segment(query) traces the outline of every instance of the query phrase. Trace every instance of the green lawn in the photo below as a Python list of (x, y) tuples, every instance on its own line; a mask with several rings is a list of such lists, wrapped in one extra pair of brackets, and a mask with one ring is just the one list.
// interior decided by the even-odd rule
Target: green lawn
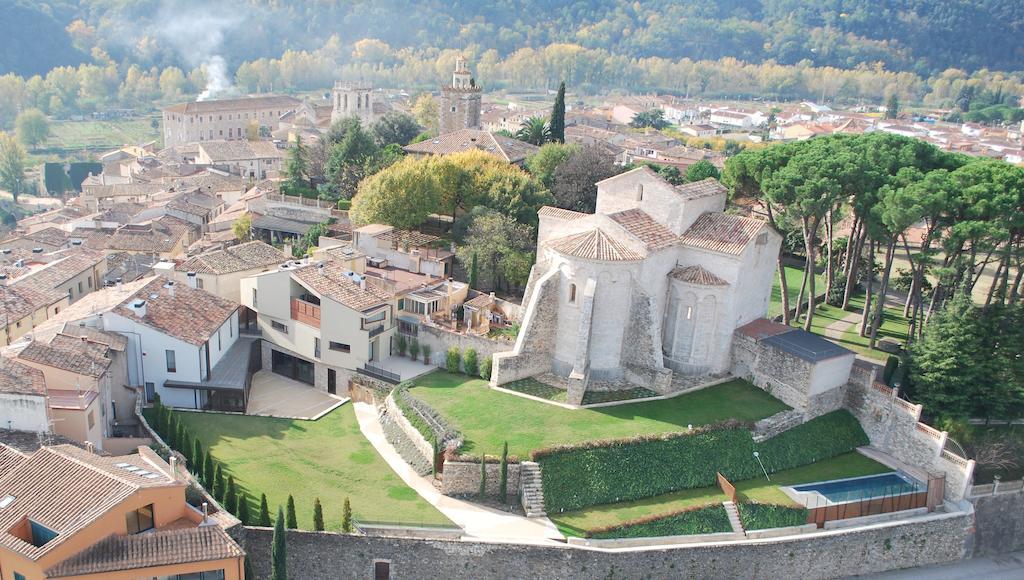
[[(853, 313), (861, 313), (864, 305), (864, 293), (851, 296), (849, 310), (843, 310), (838, 307), (825, 304), (817, 306), (812, 324), (811, 332), (825, 337), (825, 329), (831, 324)], [(902, 343), (906, 341), (906, 336), (909, 329), (909, 320), (903, 317), (901, 308), (887, 305), (883, 312), (883, 321), (877, 336), (878, 340), (887, 337), (892, 338)], [(859, 336), (859, 322), (850, 326), (836, 342), (847, 348), (865, 356), (875, 359), (884, 361), (888, 356), (886, 352), (876, 349), (869, 349), (869, 338)], [(802, 322), (792, 321), (793, 326), (802, 326)]]
[(160, 130), (152, 127), (150, 118), (103, 121), (60, 121), (51, 123), (51, 134), (45, 146), (51, 148), (79, 149), (84, 148), (116, 148), (125, 145), (136, 145), (160, 139)]
[[(562, 514), (548, 514), (564, 534), (581, 536), (584, 531), (613, 525), (644, 517), (671, 513), (692, 507), (720, 503), (728, 499), (718, 486), (684, 490), (636, 501), (592, 507)], [(762, 478), (733, 482), (737, 489), (740, 501), (751, 501), (784, 505), (796, 505), (778, 487), (890, 472), (891, 469), (856, 452), (850, 452), (814, 464), (773, 473), (769, 482)]]
[(733, 418), (752, 422), (787, 409), (786, 405), (745, 381), (737, 380), (669, 399), (593, 409), (567, 409), (490, 389), (485, 381), (443, 372), (436, 372), (414, 380), (416, 385), (410, 392), (439, 411), (462, 432), (465, 438), (463, 453), (499, 455), (504, 441), (508, 441), (510, 454), (528, 458), (530, 451), (555, 444), (627, 437), (640, 434), (684, 431), (689, 424), (696, 426)]
[[(798, 297), (803, 276), (803, 270), (795, 267), (785, 266), (787, 287), (790, 303), (790, 308), (794, 308)], [(769, 319), (779, 315), (783, 314), (781, 286), (779, 282), (779, 278), (776, 271), (774, 278), (772, 292), (768, 312)], [(815, 285), (816, 293), (820, 295), (826, 291), (826, 278), (824, 274), (817, 274), (815, 278)]]
[(344, 498), (350, 498), (355, 520), (400, 522), (407, 524), (450, 524), (449, 520), (424, 500), (395, 474), (360, 432), (352, 406), (348, 403), (316, 421), (291, 420), (248, 416), (181, 412), (177, 414), (191, 433), (199, 437), (203, 444), (224, 467), (226, 476), (233, 475), (241, 491), (247, 492), (252, 502), (250, 513), (258, 514), (260, 493), (266, 493), (272, 514), (293, 494), (300, 528), (312, 530), (312, 512), (314, 499), (319, 497), (323, 506), (325, 523), (327, 530), (340, 530)]

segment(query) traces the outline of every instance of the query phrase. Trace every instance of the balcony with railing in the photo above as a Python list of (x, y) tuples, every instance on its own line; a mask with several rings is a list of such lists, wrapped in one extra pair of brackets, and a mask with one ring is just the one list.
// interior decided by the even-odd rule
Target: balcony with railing
[(321, 317), (321, 307), (317, 305), (298, 298), (291, 298), (291, 319), (313, 327), (319, 329)]

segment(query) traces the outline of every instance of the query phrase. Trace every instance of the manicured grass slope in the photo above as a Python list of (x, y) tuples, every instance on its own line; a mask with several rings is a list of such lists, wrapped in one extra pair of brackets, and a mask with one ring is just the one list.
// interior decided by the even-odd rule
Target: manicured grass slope
[(247, 492), (252, 502), (250, 513), (258, 514), (260, 493), (266, 493), (272, 513), (285, 504), (289, 493), (295, 497), (299, 528), (312, 529), (313, 500), (318, 496), (323, 506), (326, 529), (340, 531), (343, 503), (346, 496), (350, 498), (355, 519), (399, 522), (409, 524), (449, 524), (449, 520), (420, 497), (397, 476), (361, 434), (351, 403), (339, 408), (317, 421), (304, 421), (233, 415), (181, 412), (177, 414), (192, 434), (199, 437), (203, 444), (224, 467), (226, 475), (233, 474), (241, 490)]
[[(803, 270), (795, 267), (785, 266), (788, 295), (790, 302), (790, 309), (795, 308), (797, 298), (798, 298), (801, 284), (803, 280)], [(782, 314), (782, 297), (781, 288), (777, 271), (774, 277), (772, 292), (769, 305), (768, 313), (769, 319)], [(815, 280), (815, 290), (818, 295), (824, 294), (826, 290), (825, 284), (826, 278), (824, 274), (817, 274)]]
[[(654, 517), (704, 505), (719, 504), (728, 499), (716, 485), (700, 488), (683, 490), (635, 501), (594, 506), (575, 511), (550, 515), (551, 519), (564, 534), (582, 536), (590, 530), (610, 527), (641, 518)], [(734, 482), (741, 502), (756, 502), (797, 507), (778, 487), (829, 480), (885, 473), (893, 470), (855, 452), (850, 452), (812, 464), (771, 474), (770, 483), (763, 476), (744, 481)]]
[(510, 454), (526, 458), (530, 451), (551, 445), (627, 437), (635, 435), (684, 431), (690, 424), (698, 426), (733, 418), (745, 421), (754, 421), (787, 409), (786, 405), (745, 381), (736, 380), (671, 399), (593, 409), (567, 409), (493, 390), (483, 380), (438, 371), (415, 380), (416, 386), (409, 392), (443, 413), (466, 437), (462, 452), (470, 454), (499, 454), (504, 441), (508, 441)]

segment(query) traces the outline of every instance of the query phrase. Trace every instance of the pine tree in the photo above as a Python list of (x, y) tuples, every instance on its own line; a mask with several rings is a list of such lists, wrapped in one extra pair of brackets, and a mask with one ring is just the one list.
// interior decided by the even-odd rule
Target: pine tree
[(251, 525), (250, 516), (249, 498), (244, 491), (239, 498), (238, 503), (238, 511), (236, 515), (243, 525)]
[(291, 192), (299, 194), (308, 187), (307, 175), (308, 171), (306, 151), (301, 139), (298, 135), (295, 144), (289, 151), (288, 158), (285, 164), (285, 169), (284, 173), (286, 177), (284, 184), (286, 192)]
[(322, 507), (320, 500), (317, 497), (314, 502), (313, 515), (314, 531), (324, 531), (324, 523)]
[(565, 143), (565, 83), (563, 80), (560, 84), (553, 107), (550, 123), (551, 140), (560, 143)]
[(231, 513), (237, 516), (239, 511), (238, 506), (238, 494), (236, 484), (233, 475), (228, 475), (227, 486), (224, 499), (225, 508)]
[(895, 119), (898, 117), (899, 109), (899, 99), (897, 94), (894, 91), (890, 96), (887, 102), (885, 115), (887, 119)]
[(286, 524), (289, 529), (298, 529), (296, 513), (295, 503), (292, 495), (289, 495), (287, 502), (287, 520)]
[(269, 512), (268, 504), (267, 499), (265, 494), (261, 494), (261, 499), (259, 519), (259, 525), (263, 527), (269, 527), (272, 525), (271, 518)]
[(347, 533), (352, 533), (353, 531), (352, 511), (350, 501), (348, 497), (346, 497), (343, 504), (342, 525), (342, 532)]
[(211, 491), (215, 483), (215, 477), (214, 462), (211, 454), (207, 453), (204, 460), (203, 469), (203, 482), (206, 488)]
[(508, 446), (507, 441), (504, 442), (500, 462), (499, 496), (499, 501), (505, 501), (507, 497), (507, 491), (508, 451)]
[(279, 506), (277, 521), (274, 527), (272, 542), (271, 563), (271, 580), (287, 580), (286, 559), (286, 534), (284, 526), (284, 515), (281, 507)]
[(225, 501), (226, 486), (221, 464), (219, 462), (216, 464), (213, 487), (213, 496), (223, 505)]
[(482, 453), (481, 458), (480, 467), (481, 465), (480, 474), (480, 479), (478, 495), (481, 500), (485, 498), (486, 492), (486, 457)]

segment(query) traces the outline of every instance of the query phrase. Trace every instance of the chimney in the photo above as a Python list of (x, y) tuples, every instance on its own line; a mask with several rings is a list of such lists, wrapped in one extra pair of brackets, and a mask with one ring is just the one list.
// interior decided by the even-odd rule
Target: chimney
[(198, 287), (197, 278), (197, 273), (193, 271), (189, 271), (187, 274), (187, 282), (189, 287), (194, 289)]
[(317, 265), (318, 271), (322, 276), (324, 273), (325, 263), (322, 262)]
[(134, 301), (130, 306), (131, 309), (136, 316), (143, 319), (146, 315), (146, 301), (140, 299)]
[(290, 243), (286, 243), (283, 247), (283, 252), (287, 255), (291, 256), (293, 255), (293, 251), (292, 244)]
[(177, 465), (178, 461), (177, 457), (172, 454), (169, 459), (169, 463), (171, 474), (172, 480), (177, 481), (178, 477)]
[(365, 277), (361, 277), (359, 281), (359, 285), (362, 290), (366, 290), (366, 279)]
[(94, 453), (94, 444), (90, 441), (85, 441), (86, 450), (90, 453)]
[(167, 282), (164, 286), (167, 290), (168, 295), (171, 297), (175, 297), (175, 282), (172, 280)]
[(636, 201), (642, 201), (643, 199), (644, 188), (642, 183), (637, 183), (635, 189)]
[(41, 247), (36, 247), (32, 249), (32, 253), (37, 254), (39, 254), (43, 252), (45, 250)]
[(123, 278), (119, 277), (115, 279), (115, 284), (117, 288), (121, 288), (122, 284), (122, 279)]

